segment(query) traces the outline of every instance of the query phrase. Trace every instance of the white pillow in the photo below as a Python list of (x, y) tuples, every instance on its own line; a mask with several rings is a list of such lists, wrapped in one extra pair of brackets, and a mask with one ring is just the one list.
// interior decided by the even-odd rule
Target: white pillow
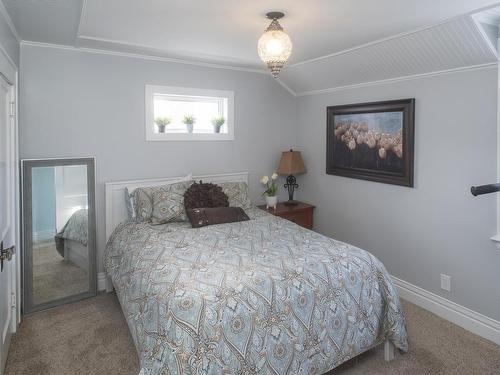
[[(125, 187), (125, 202), (127, 210), (128, 217), (135, 219), (136, 217), (136, 213), (134, 209), (134, 192), (138, 187)], [(162, 183), (158, 185), (151, 185), (141, 186), (144, 187), (157, 186), (168, 185), (180, 182), (188, 181), (192, 181), (192, 173), (188, 174), (188, 175), (174, 179), (170, 181)]]

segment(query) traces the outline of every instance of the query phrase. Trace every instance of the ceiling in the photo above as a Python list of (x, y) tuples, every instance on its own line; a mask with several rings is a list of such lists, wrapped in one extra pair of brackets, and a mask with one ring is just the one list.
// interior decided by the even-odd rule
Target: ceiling
[[(442, 38), (450, 37), (450, 42), (444, 48), (456, 46), (456, 38), (461, 38), (460, 32), (470, 30), (476, 32), (469, 15), (480, 9), (492, 7), (500, 2), (488, 0), (334, 0), (256, 0), (250, 1), (216, 0), (191, 1), (181, 0), (2, 0), (21, 39), (28, 41), (130, 52), (195, 61), (209, 62), (253, 69), (263, 69), (256, 50), (257, 40), (269, 22), (263, 15), (269, 10), (282, 10), (287, 14), (281, 23), (292, 39), (294, 47), (290, 61), (282, 76), (283, 81), (293, 87), (293, 91), (322, 89), (324, 85), (301, 85), (308, 77), (300, 75), (305, 65), (312, 64), (307, 71), (320, 61), (320, 70), (325, 73), (329, 73), (328, 61), (333, 60), (337, 61), (334, 69), (339, 69), (345, 56), (358, 51), (360, 47), (371, 48), (375, 45), (382, 47), (385, 42), (424, 32), (449, 24), (454, 26), (436, 35)], [(456, 64), (488, 62), (497, 56), (491, 54), (484, 58), (485, 51), (479, 51), (481, 55), (479, 59), (456, 58)], [(330, 81), (328, 85), (352, 84), (348, 79), (341, 82)], [(348, 63), (356, 64), (356, 53)], [(407, 73), (396, 69), (395, 74)], [(392, 74), (381, 74), (384, 79)], [(421, 35), (428, 40), (430, 35)], [(456, 36), (452, 30), (459, 30)]]

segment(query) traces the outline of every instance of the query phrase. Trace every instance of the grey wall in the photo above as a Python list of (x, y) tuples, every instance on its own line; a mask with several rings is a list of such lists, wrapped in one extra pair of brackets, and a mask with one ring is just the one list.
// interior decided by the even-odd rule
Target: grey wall
[[(268, 75), (144, 60), (50, 48), (23, 46), (21, 52), (20, 95), (20, 158), (35, 158), (81, 156), (96, 156), (98, 251), (101, 256), (105, 245), (104, 228), (104, 183), (110, 181), (175, 176), (187, 174), (207, 174), (246, 171), (250, 173), (250, 191), (255, 200), (260, 199), (261, 187), (258, 181), (262, 173), (270, 174), (277, 166), (281, 151), (295, 146), (295, 126), (296, 116), (295, 99)], [(235, 91), (235, 140), (220, 142), (145, 142), (144, 88), (145, 84), (167, 85), (230, 90)]]
[[(317, 204), (315, 228), (320, 232), (365, 248), (382, 260), (393, 275), (496, 319), (500, 319), (499, 268), (500, 252), (489, 239), (496, 231), (496, 201), (493, 195), (474, 198), (468, 193), (471, 185), (496, 181), (496, 150), (497, 70), (490, 68), (347, 90), (327, 94), (293, 98), (267, 75), (191, 66), (55, 49), (23, 46), (21, 51), (20, 122), (20, 157), (97, 156), (98, 243), (100, 254), (104, 247), (104, 181), (181, 175), (190, 172), (197, 173), (250, 172), (250, 189), (254, 199), (258, 199), (261, 191), (258, 181), (261, 174), (270, 172), (276, 167), (281, 151), (295, 146), (302, 151), (309, 173), (298, 177), (300, 186), (297, 198)], [(326, 175), (325, 170), (326, 105), (416, 97), (415, 189)], [(145, 83), (235, 90), (236, 140), (232, 142), (146, 142), (144, 131), (144, 87)], [(446, 292), (439, 288), (440, 272), (452, 276), (452, 292)]]
[[(497, 138), (497, 69), (483, 69), (347, 90), (326, 94), (298, 98), (298, 147), (303, 153), (308, 170), (307, 174), (299, 177), (299, 198), (316, 204), (315, 227), (318, 231), (368, 250), (384, 262), (390, 274), (496, 319), (500, 319), (500, 252), (489, 238), (496, 233), (496, 197), (491, 195), (475, 198), (468, 192), (471, 185), (496, 182)], [(416, 97), (415, 185), (414, 189), (329, 175), (325, 175), (326, 106), (333, 105), (395, 99)], [(452, 293), (440, 290), (440, 273), (451, 275)]]
[(0, 12), (0, 47), (3, 52), (7, 54), (12, 61), (18, 68), (19, 62), (20, 48), (19, 43), (12, 32), (5, 20), (4, 16)]

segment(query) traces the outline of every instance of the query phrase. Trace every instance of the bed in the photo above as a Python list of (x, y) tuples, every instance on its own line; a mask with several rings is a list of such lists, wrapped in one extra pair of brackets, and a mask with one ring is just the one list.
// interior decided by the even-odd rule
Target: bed
[[(216, 225), (194, 229), (186, 222), (157, 225), (127, 221), (123, 192), (126, 187), (154, 185), (158, 180), (106, 184), (106, 230), (108, 241), (105, 257), (106, 271), (115, 289), (139, 355), (142, 375), (168, 374), (322, 374), (378, 344), (384, 344), (386, 361), (392, 359), (394, 347), (407, 352), (408, 346), (404, 317), (396, 290), (382, 263), (366, 251), (321, 235), (256, 208), (247, 210), (250, 221)], [(246, 181), (247, 173), (193, 177), (216, 183), (224, 181)]]
[(79, 267), (86, 270), (89, 268), (89, 252), (87, 247), (88, 237), (88, 209), (79, 209), (73, 213), (64, 226), (54, 237), (57, 251), (66, 260), (73, 263)]

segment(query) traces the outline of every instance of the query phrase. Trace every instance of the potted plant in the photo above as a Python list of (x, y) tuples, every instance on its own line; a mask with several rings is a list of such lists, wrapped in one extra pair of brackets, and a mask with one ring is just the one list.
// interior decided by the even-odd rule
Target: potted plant
[(272, 207), (276, 210), (277, 200), (277, 196), (278, 188), (276, 182), (278, 176), (276, 172), (272, 174), (271, 178), (270, 180), (268, 176), (263, 176), (260, 181), (266, 188), (267, 189), (263, 192), (263, 196), (264, 194), (266, 198), (266, 207), (268, 210), (271, 206)]
[(218, 117), (216, 117), (211, 120), (211, 122), (214, 128), (214, 133), (220, 133), (220, 130), (222, 126), (223, 126), (225, 122), (225, 118), (222, 116)]
[(185, 115), (182, 122), (186, 125), (188, 133), (193, 133), (193, 128), (195, 121), (196, 123), (196, 119), (194, 116), (190, 115)]
[(158, 129), (159, 133), (163, 133), (165, 132), (165, 128), (171, 121), (171, 119), (167, 117), (156, 117), (154, 121), (158, 127)]

